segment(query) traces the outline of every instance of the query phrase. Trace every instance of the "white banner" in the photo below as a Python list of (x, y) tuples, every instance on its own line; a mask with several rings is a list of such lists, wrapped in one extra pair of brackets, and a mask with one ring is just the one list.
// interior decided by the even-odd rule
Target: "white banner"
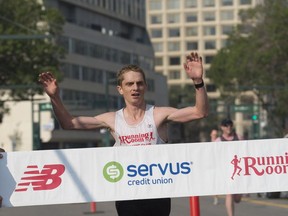
[(3, 198), (3, 206), (21, 206), (55, 204), (108, 201), (168, 197), (179, 197), (239, 193), (249, 193), (279, 191), (288, 191), (288, 139), (281, 139), (252, 140), (244, 141), (196, 143), (130, 147), (91, 148), (22, 152), (15, 152), (1, 153), (3, 157), (0, 161), (0, 194)]

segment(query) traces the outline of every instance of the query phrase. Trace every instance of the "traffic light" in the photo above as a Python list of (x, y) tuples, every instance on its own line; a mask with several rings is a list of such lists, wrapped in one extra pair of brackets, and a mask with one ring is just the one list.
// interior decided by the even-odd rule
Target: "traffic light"
[(259, 137), (259, 115), (257, 114), (253, 114), (252, 116), (251, 114), (252, 125), (253, 137), (254, 139), (258, 139)]
[(251, 116), (251, 118), (253, 121), (257, 121), (258, 119), (258, 115), (254, 114)]

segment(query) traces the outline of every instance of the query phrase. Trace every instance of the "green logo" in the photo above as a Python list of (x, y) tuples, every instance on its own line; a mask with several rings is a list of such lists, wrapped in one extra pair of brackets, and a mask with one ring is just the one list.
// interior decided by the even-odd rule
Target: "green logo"
[(103, 171), (103, 175), (106, 180), (113, 183), (118, 182), (122, 178), (124, 173), (122, 165), (120, 163), (113, 161), (111, 161), (104, 166)]

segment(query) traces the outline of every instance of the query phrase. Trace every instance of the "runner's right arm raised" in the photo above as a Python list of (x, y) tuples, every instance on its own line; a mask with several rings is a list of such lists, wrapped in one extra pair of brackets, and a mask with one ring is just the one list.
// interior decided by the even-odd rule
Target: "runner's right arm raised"
[(65, 129), (89, 129), (104, 128), (109, 128), (109, 126), (106, 122), (105, 119), (109, 119), (114, 114), (112, 113), (106, 113), (93, 117), (84, 117), (86, 116), (75, 117), (70, 114), (64, 105), (60, 97), (59, 91), (59, 87), (56, 78), (49, 72), (44, 72), (40, 74), (39, 75), (39, 81), (42, 85), (45, 91), (50, 98), (53, 107), (54, 113), (62, 128)]

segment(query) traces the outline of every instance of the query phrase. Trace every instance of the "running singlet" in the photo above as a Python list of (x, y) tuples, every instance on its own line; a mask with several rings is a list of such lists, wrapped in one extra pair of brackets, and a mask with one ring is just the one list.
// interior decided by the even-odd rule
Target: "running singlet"
[(140, 123), (134, 125), (130, 125), (126, 123), (123, 112), (124, 108), (121, 109), (116, 112), (115, 121), (115, 131), (114, 133), (116, 141), (114, 145), (115, 146), (138, 146), (147, 145), (164, 144), (165, 142), (160, 138), (154, 121), (153, 114), (154, 106), (150, 105), (146, 105), (146, 110), (143, 119)]

